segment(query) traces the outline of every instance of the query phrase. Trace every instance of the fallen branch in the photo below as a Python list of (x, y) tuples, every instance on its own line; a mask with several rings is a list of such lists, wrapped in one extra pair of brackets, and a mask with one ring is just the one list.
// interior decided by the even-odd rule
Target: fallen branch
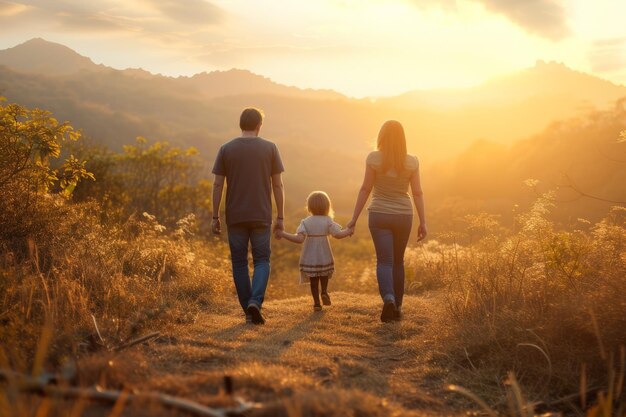
[(160, 332), (157, 331), (140, 337), (132, 340), (116, 347), (112, 349), (113, 351), (118, 352), (138, 344), (157, 337), (160, 336)]
[(129, 402), (136, 401), (149, 401), (156, 402), (163, 406), (199, 416), (210, 417), (226, 417), (237, 416), (254, 409), (260, 408), (260, 404), (247, 402), (234, 396), (233, 400), (238, 405), (228, 408), (211, 408), (190, 400), (165, 394), (146, 392), (130, 393), (126, 391), (106, 390), (96, 386), (91, 388), (64, 386), (52, 385), (47, 378), (32, 377), (10, 371), (0, 370), (0, 380), (13, 385), (18, 392), (36, 394), (47, 396), (96, 401), (100, 401), (114, 404), (123, 396), (125, 401)]

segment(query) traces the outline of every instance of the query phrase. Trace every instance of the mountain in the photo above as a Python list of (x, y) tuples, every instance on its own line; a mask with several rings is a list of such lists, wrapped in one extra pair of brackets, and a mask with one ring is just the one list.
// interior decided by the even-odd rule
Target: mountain
[(449, 89), (412, 91), (399, 96), (379, 99), (380, 105), (398, 109), (432, 113), (429, 121), (421, 133), (434, 137), (438, 133), (428, 128), (434, 125), (438, 132), (449, 132), (451, 146), (462, 145), (462, 141), (453, 139), (454, 134), (473, 141), (485, 139), (502, 143), (509, 143), (532, 135), (548, 126), (552, 121), (564, 119), (577, 115), (581, 116), (594, 109), (611, 107), (616, 100), (626, 96), (626, 86), (617, 85), (594, 76), (572, 70), (560, 63), (538, 61), (534, 67), (490, 80), (478, 86), (464, 89)]
[(40, 38), (35, 38), (9, 49), (0, 50), (0, 64), (18, 71), (41, 74), (54, 75), (68, 75), (82, 70), (95, 71), (105, 70), (105, 66), (95, 64), (92, 60), (77, 53), (71, 49), (63, 45), (47, 41)]
[(430, 107), (440, 109), (452, 109), (469, 106), (486, 105), (494, 106), (528, 102), (540, 97), (544, 99), (548, 97), (558, 98), (564, 101), (575, 103), (582, 108), (611, 105), (614, 101), (626, 95), (626, 86), (618, 85), (591, 75), (573, 70), (561, 63), (540, 61), (533, 67), (495, 78), (475, 87), (462, 89), (415, 90), (401, 95), (382, 100), (390, 105), (406, 108)]
[(345, 96), (331, 90), (300, 89), (296, 87), (285, 86), (272, 81), (268, 78), (254, 74), (249, 71), (233, 69), (226, 71), (205, 72), (189, 77), (182, 76), (177, 78), (167, 77), (156, 75), (142, 69), (129, 68), (121, 71), (102, 65), (95, 64), (90, 58), (80, 55), (68, 47), (39, 38), (35, 38), (14, 47), (0, 51), (0, 64), (16, 71), (51, 76), (60, 76), (76, 74), (82, 71), (99, 72), (105, 71), (112, 72), (120, 72), (132, 78), (169, 80), (174, 82), (178, 88), (183, 88), (190, 92), (202, 94), (206, 98), (213, 98), (223, 96), (246, 94), (267, 94), (318, 99), (339, 99)]
[(329, 90), (300, 89), (300, 88), (282, 85), (272, 81), (268, 78), (258, 75), (246, 70), (236, 69), (232, 69), (227, 71), (217, 71), (197, 74), (189, 78), (185, 77), (179, 77), (178, 79), (181, 84), (190, 86), (207, 97), (211, 98), (223, 96), (247, 94), (266, 94), (291, 97), (299, 97), (315, 99), (336, 99), (345, 98), (342, 94)]

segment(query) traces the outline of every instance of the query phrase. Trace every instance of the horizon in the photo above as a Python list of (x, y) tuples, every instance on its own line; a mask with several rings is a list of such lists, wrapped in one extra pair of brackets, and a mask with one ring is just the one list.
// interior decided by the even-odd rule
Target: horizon
[[(128, 4), (112, 0), (89, 3), (88, 7), (72, 1), (55, 4), (43, 2), (1, 1), (0, 5), (1, 49), (8, 49), (36, 36), (66, 46), (97, 63), (117, 69), (140, 68), (152, 73), (173, 77), (233, 69), (244, 69), (281, 84), (303, 88), (332, 90), (353, 98), (371, 98), (392, 96), (415, 90), (454, 89), (473, 87), (497, 77), (532, 67), (538, 61), (562, 63), (569, 68), (621, 85), (626, 84), (626, 38), (615, 6), (608, 0), (590, 5), (580, 0), (535, 2), (522, 5), (499, 1), (474, 0), (425, 2), (407, 0), (354, 2), (327, 0), (314, 4), (296, 2), (279, 7), (278, 3), (253, 4), (219, 1), (187, 0), (182, 3), (145, 1)], [(251, 30), (241, 32), (242, 25)]]
[(612, 84), (618, 87), (626, 87), (626, 83), (620, 83), (598, 75), (582, 71), (569, 67), (565, 63), (556, 61), (549, 61), (538, 59), (532, 66), (528, 66), (515, 69), (510, 72), (499, 74), (473, 84), (461, 86), (451, 86), (424, 88), (419, 88), (408, 90), (400, 91), (394, 94), (373, 96), (372, 95), (358, 96), (352, 96), (346, 93), (330, 88), (320, 88), (290, 84), (282, 82), (267, 75), (255, 72), (247, 68), (242, 68), (234, 67), (221, 69), (205, 70), (189, 74), (183, 74), (173, 75), (155, 72), (143, 67), (116, 67), (104, 62), (97, 62), (91, 57), (80, 53), (67, 45), (49, 40), (42, 37), (34, 37), (0, 50), (0, 52), (10, 49), (16, 48), (28, 43), (39, 40), (48, 43), (65, 47), (82, 57), (87, 58), (96, 65), (101, 65), (114, 70), (120, 71), (131, 70), (144, 71), (153, 76), (161, 76), (174, 79), (183, 78), (191, 78), (198, 75), (216, 73), (225, 73), (233, 71), (247, 72), (255, 76), (261, 77), (268, 80), (273, 83), (291, 88), (291, 87), (303, 90), (328, 91), (340, 94), (350, 99), (375, 101), (379, 99), (398, 97), (412, 92), (461, 91), (478, 88), (492, 81), (524, 72), (538, 67), (542, 65), (549, 65), (562, 66), (568, 70), (578, 73), (594, 77), (598, 79)]

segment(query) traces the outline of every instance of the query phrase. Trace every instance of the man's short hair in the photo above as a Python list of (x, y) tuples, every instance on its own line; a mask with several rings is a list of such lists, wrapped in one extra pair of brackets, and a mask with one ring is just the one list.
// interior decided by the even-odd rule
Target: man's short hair
[(243, 110), (240, 117), (240, 127), (242, 131), (253, 131), (257, 129), (262, 123), (264, 115), (262, 110), (256, 108), (250, 107)]

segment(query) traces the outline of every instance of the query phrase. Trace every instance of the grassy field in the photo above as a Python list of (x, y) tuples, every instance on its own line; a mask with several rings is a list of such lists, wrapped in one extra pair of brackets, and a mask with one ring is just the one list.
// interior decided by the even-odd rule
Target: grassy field
[[(457, 414), (478, 409), (490, 415), (526, 416), (550, 411), (589, 416), (624, 416), (626, 404), (626, 209), (618, 203), (598, 222), (579, 218), (566, 223), (554, 220), (555, 194), (540, 195), (528, 209), (516, 209), (514, 223), (505, 226), (498, 215), (485, 213), (459, 215), (452, 230), (431, 235), (425, 243), (411, 243), (407, 251), (405, 320), (384, 326), (378, 319), (381, 305), (376, 286), (374, 250), (363, 220), (352, 238), (333, 243), (338, 271), (330, 282), (335, 304), (321, 313), (313, 313), (306, 286), (297, 285), (299, 247), (283, 242), (272, 242), (272, 274), (267, 294), (267, 326), (247, 326), (236, 302), (225, 235), (216, 238), (203, 231), (203, 221), (186, 210), (206, 204), (207, 184), (179, 181), (160, 188), (157, 184), (145, 197), (168, 214), (160, 217), (140, 209), (133, 190), (144, 189), (146, 167), (161, 175), (165, 165), (187, 180), (191, 166), (186, 152), (160, 144), (142, 150), (137, 147), (121, 166), (103, 164), (102, 173), (132, 165), (113, 181), (117, 195), (107, 192), (72, 200), (77, 183), (94, 179), (81, 160), (61, 154), (61, 145), (78, 138), (72, 128), (43, 111), (0, 105), (0, 138), (9, 153), (0, 153), (0, 417), (167, 415), (155, 396), (166, 393), (208, 406), (233, 403), (234, 397), (224, 394), (224, 376), (232, 377), (235, 395), (259, 404), (250, 412), (257, 415), (313, 416), (340, 415), (368, 416)], [(88, 398), (115, 395), (115, 404), (101, 404)], [(302, 216), (301, 210), (287, 216), (291, 230)], [(160, 333), (143, 343), (128, 344), (154, 332)], [(62, 158), (58, 167), (48, 163), (49, 158)]]
[[(402, 323), (384, 324), (378, 319), (381, 307), (374, 274), (374, 261), (364, 229), (351, 240), (335, 244), (338, 272), (331, 282), (333, 305), (315, 314), (306, 286), (297, 286), (296, 248), (275, 241), (274, 269), (265, 309), (268, 324), (258, 327), (245, 324), (232, 286), (227, 248), (222, 240), (207, 241), (191, 234), (193, 218), (179, 224), (178, 230), (164, 231), (153, 216), (144, 215), (117, 228), (94, 229), (85, 210), (79, 210), (85, 230), (71, 229), (74, 237), (61, 246), (32, 246), (22, 262), (5, 256), (3, 266), (0, 368), (35, 375), (62, 374), (68, 368), (76, 371), (67, 383), (85, 388), (97, 385), (103, 389), (171, 394), (209, 406), (232, 403), (232, 397), (224, 394), (224, 376), (233, 377), (234, 394), (259, 405), (255, 415), (360, 415), (455, 415), (478, 408), (476, 401), (447, 388), (451, 383), (465, 388), (505, 415), (525, 415), (531, 408), (562, 411), (573, 415), (599, 403), (605, 415), (622, 415), (624, 358), (626, 240), (623, 209), (615, 208), (603, 222), (570, 232), (558, 230), (547, 218), (549, 203), (541, 201), (521, 218), (518, 231), (505, 231), (488, 215), (467, 219), (468, 227), (462, 234), (441, 236), (423, 245), (408, 247), (407, 258), (407, 296)], [(172, 410), (146, 400), (113, 405), (18, 394), (20, 380), (14, 380), (0, 390), (2, 415), (37, 416), (72, 415), (172, 415)], [(115, 354), (114, 348), (152, 331), (160, 331), (159, 337)]]

